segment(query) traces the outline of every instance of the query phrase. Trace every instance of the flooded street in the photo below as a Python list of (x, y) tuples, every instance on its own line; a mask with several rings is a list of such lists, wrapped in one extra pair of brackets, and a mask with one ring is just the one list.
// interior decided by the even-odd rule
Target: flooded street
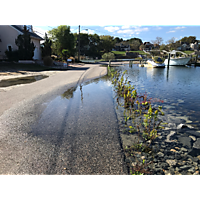
[(47, 104), (46, 108), (41, 115), (40, 120), (32, 127), (31, 136), (39, 138), (55, 146), (51, 153), (48, 167), (47, 174), (53, 174), (57, 173), (68, 174), (125, 174), (125, 170), (123, 168), (123, 154), (120, 145), (120, 139), (118, 133), (118, 126), (113, 105), (112, 90), (107, 81), (106, 82), (99, 80), (95, 80), (88, 83), (84, 84), (75, 88), (71, 88)]
[[(134, 144), (135, 135), (127, 133), (124, 121), (124, 108), (117, 105), (113, 86), (110, 77), (106, 76), (90, 80), (95, 70), (88, 73), (79, 71), (82, 81), (79, 78), (76, 84), (72, 84), (72, 87), (61, 86), (55, 90), (50, 90), (42, 95), (38, 95), (26, 101), (21, 101), (17, 107), (13, 107), (0, 116), (0, 127), (1, 131), (0, 140), (1, 161), (0, 170), (0, 174), (103, 174), (128, 174), (128, 170), (127, 165), (135, 161), (133, 155), (130, 159), (124, 157), (124, 148), (128, 145), (130, 146)], [(142, 68), (135, 64), (131, 66), (126, 64), (113, 68), (122, 71), (127, 70), (128, 79), (132, 85), (134, 85), (139, 94), (146, 94), (152, 98), (152, 105), (155, 106), (161, 105), (165, 114), (162, 119), (169, 124), (163, 131), (159, 132), (160, 135), (155, 142), (158, 153), (150, 156), (143, 152), (137, 155), (138, 159), (141, 155), (147, 161), (154, 160), (153, 174), (197, 174), (200, 167), (199, 149), (198, 144), (200, 136), (200, 127), (199, 123), (200, 109), (200, 93), (199, 82), (200, 68), (174, 67), (160, 69)], [(35, 84), (44, 84), (45, 86), (56, 81), (46, 79), (35, 82)], [(66, 77), (61, 74), (57, 77), (52, 77), (64, 81)], [(183, 128), (178, 128), (182, 123), (188, 126)], [(99, 77), (103, 72), (98, 70)], [(130, 119), (127, 124), (131, 125)]]
[[(0, 158), (1, 162), (0, 169), (0, 174), (63, 174), (67, 175), (74, 174), (128, 174), (121, 145), (116, 114), (112, 94), (112, 88), (106, 76), (102, 80), (97, 79), (87, 82), (82, 82), (78, 80), (77, 84), (73, 84), (73, 87), (67, 87), (63, 86), (58, 89), (19, 103), (18, 106), (12, 108), (6, 111), (0, 117), (0, 127), (1, 131), (0, 140)], [(105, 68), (94, 68), (89, 71), (85, 72), (81, 75), (82, 80), (91, 79), (92, 77), (101, 75)], [(47, 79), (43, 79), (46, 81), (53, 82)], [(36, 84), (40, 84), (39, 80)]]

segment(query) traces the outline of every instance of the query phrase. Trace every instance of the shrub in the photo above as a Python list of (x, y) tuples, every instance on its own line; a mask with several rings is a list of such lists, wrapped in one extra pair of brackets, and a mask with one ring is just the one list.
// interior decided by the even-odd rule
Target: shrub
[(45, 56), (47, 57), (44, 57), (43, 61), (45, 66), (52, 66), (53, 64), (53, 59), (49, 56)]
[(104, 53), (102, 56), (103, 60), (108, 61), (114, 59), (115, 59), (115, 57), (114, 53), (110, 52), (108, 53)]
[(19, 59), (19, 54), (18, 50), (12, 51), (13, 50), (10, 51), (6, 50), (5, 53), (9, 61), (18, 61)]

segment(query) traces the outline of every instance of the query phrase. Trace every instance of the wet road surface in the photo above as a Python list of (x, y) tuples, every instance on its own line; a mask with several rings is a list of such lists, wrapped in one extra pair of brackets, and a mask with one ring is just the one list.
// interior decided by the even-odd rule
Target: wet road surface
[[(73, 89), (66, 87), (59, 90), (54, 90), (26, 101), (22, 101), (17, 105), (4, 112), (0, 117), (0, 173), (3, 174), (127, 174), (127, 169), (124, 162), (124, 155), (122, 151), (118, 130), (116, 115), (114, 108), (111, 88), (104, 82), (99, 81), (99, 83), (95, 83), (79, 86), (75, 84)], [(81, 81), (97, 76), (95, 69), (89, 73), (82, 74)], [(97, 75), (101, 75), (102, 71), (101, 72)]]

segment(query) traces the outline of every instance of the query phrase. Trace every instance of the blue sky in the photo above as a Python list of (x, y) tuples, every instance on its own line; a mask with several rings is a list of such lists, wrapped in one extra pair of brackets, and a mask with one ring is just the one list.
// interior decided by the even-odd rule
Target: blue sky
[[(141, 25), (143, 26), (135, 25), (137, 26), (131, 25), (112, 25), (98, 26), (85, 25), (81, 26), (81, 32), (84, 33), (94, 34), (95, 33), (99, 35), (110, 35), (116, 37), (122, 38), (125, 40), (131, 38), (137, 37), (141, 39), (144, 42), (155, 40), (157, 36), (163, 38), (163, 43), (167, 43), (165, 42), (173, 37), (177, 40), (181, 40), (180, 39), (186, 36), (196, 36), (196, 38), (200, 40), (200, 26), (183, 26), (185, 25), (177, 26), (167, 26), (151, 25), (153, 26), (147, 25), (149, 26)], [(38, 26), (34, 25), (34, 29), (39, 33), (43, 34), (49, 30), (58, 26)], [(73, 32), (77, 32), (78, 30), (78, 25), (76, 26), (70, 26), (69, 24), (72, 33)]]

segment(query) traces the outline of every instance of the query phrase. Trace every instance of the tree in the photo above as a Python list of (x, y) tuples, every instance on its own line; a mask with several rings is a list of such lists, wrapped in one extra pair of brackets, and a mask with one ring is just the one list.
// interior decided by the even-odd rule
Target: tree
[(88, 55), (92, 57), (100, 57), (101, 53), (100, 54), (101, 48), (100, 43), (100, 39), (99, 35), (95, 34), (90, 34), (89, 37), (89, 47), (90, 47), (88, 51)]
[(103, 35), (101, 36), (100, 37), (100, 41), (101, 49), (103, 52), (107, 52), (106, 53), (111, 51), (115, 44), (114, 39), (114, 37), (107, 35)]
[(131, 42), (130, 46), (131, 50), (135, 51), (139, 50), (140, 45), (141, 45), (139, 41), (137, 40), (135, 40)]
[(173, 37), (167, 41), (168, 46), (167, 44), (169, 50), (172, 50), (177, 49), (178, 45), (178, 43), (176, 43), (176, 41), (175, 37)]
[(18, 35), (17, 39), (15, 39), (15, 42), (18, 47), (18, 53), (19, 59), (24, 60), (31, 60), (33, 58), (34, 54), (35, 47), (33, 42), (31, 42), (30, 34), (29, 31), (28, 31), (26, 26), (24, 26), (23, 34)]
[[(80, 54), (83, 55), (85, 54), (86, 55), (88, 54), (89, 44), (89, 38), (88, 34), (84, 33), (80, 33)], [(76, 45), (76, 50), (78, 53), (78, 45), (79, 47), (78, 39), (79, 35), (76, 33), (74, 33), (74, 38)]]
[(185, 37), (180, 40), (181, 42), (191, 44), (189, 43), (194, 43), (198, 40), (196, 40), (196, 36), (188, 36), (190, 37)]
[(154, 44), (161, 45), (163, 41), (163, 38), (161, 37), (156, 37), (156, 40), (154, 40), (150, 41)]
[(139, 50), (142, 51), (143, 51), (143, 50), (145, 47), (144, 43), (143, 45), (142, 43), (139, 47)]
[(171, 44), (175, 43), (176, 40), (175, 37), (173, 37), (167, 41), (167, 44)]
[(66, 55), (62, 53), (63, 48), (64, 49), (68, 50), (69, 54), (70, 55), (74, 55), (75, 51), (74, 46), (74, 36), (70, 31), (70, 26), (62, 25), (61, 25), (56, 28), (54, 28), (48, 32), (51, 36), (50, 38), (52, 41), (53, 42), (52, 47), (54, 53), (60, 56), (64, 59), (66, 59), (65, 56)]
[(143, 44), (142, 40), (139, 38), (132, 38), (127, 40), (125, 40), (129, 43), (127, 44), (131, 44), (135, 42), (136, 41), (137, 41), (141, 44), (139, 45)]
[(119, 37), (115, 37), (114, 40), (115, 45), (116, 44), (122, 42), (123, 42), (123, 41), (122, 37), (121, 40)]
[(51, 56), (52, 52), (51, 45), (52, 45), (52, 41), (48, 38), (47, 34), (45, 32), (45, 40), (43, 44), (41, 45), (42, 53), (42, 57), (44, 58), (46, 56)]

